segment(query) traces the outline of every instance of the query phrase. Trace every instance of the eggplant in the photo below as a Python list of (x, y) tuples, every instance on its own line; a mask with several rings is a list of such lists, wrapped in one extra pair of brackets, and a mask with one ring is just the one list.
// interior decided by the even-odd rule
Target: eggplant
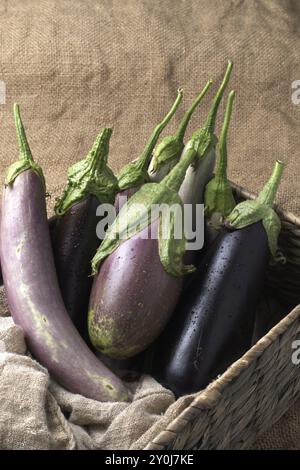
[(173, 135), (164, 137), (154, 150), (148, 171), (148, 175), (151, 182), (160, 182), (178, 162), (184, 147), (184, 138), (187, 127), (193, 113), (204, 97), (212, 84), (212, 80), (209, 80), (203, 89), (185, 113), (176, 133)]
[(18, 104), (14, 108), (17, 133), (20, 151), (20, 159), (9, 168), (3, 193), (0, 241), (0, 249), (4, 282), (9, 308), (14, 320), (23, 330), (28, 347), (34, 356), (49, 372), (54, 379), (69, 391), (100, 401), (129, 401), (129, 393), (121, 380), (100, 362), (83, 341), (73, 324), (64, 306), (57, 279), (51, 245), (46, 210), (44, 177), (41, 169), (33, 160), (21, 119)]
[[(184, 179), (179, 191), (179, 194), (184, 204), (191, 204), (194, 209), (196, 205), (197, 204), (203, 204), (204, 200), (204, 189), (209, 180), (212, 178), (216, 158), (215, 149), (217, 143), (217, 139), (214, 133), (216, 119), (219, 106), (231, 75), (233, 65), (231, 61), (229, 61), (225, 75), (219, 89), (214, 98), (213, 103), (203, 127), (193, 133), (192, 137), (196, 137), (202, 135), (202, 145), (199, 149), (197, 157), (187, 171)], [(193, 212), (193, 217), (195, 220), (196, 214), (195, 209)]]
[(185, 250), (185, 237), (175, 238), (174, 233), (175, 225), (180, 219), (164, 217), (159, 213), (153, 218), (152, 208), (154, 204), (179, 207), (182, 212), (182, 205), (178, 192), (187, 168), (196, 156), (202, 141), (201, 136), (189, 141), (185, 147), (183, 156), (177, 164), (161, 182), (144, 184), (129, 200), (122, 208), (114, 222), (110, 227), (92, 262), (92, 268), (95, 275), (91, 295), (88, 317), (89, 336), (94, 347), (108, 356), (123, 359), (133, 356), (146, 349), (161, 332), (172, 314), (180, 294), (182, 286), (182, 276), (194, 270), (194, 266), (185, 266), (182, 261)]
[(96, 229), (99, 219), (96, 212), (99, 205), (108, 203), (113, 205), (118, 186), (117, 180), (107, 163), (107, 159), (109, 148), (109, 140), (111, 136), (112, 130), (104, 127), (98, 135), (92, 148), (85, 159), (78, 162), (69, 169), (68, 176), (68, 182), (61, 198), (56, 201), (55, 210), (57, 218), (53, 241), (54, 257), (58, 280), (65, 306), (76, 328), (84, 339), (88, 341), (87, 324), (87, 312), (92, 282), (90, 265), (93, 258), (101, 241), (97, 236)]
[(258, 197), (255, 201), (246, 201), (237, 205), (227, 219), (227, 226), (221, 232), (200, 263), (197, 275), (184, 292), (172, 318), (158, 342), (152, 372), (154, 377), (178, 396), (196, 392), (203, 388), (243, 354), (250, 347), (253, 330), (255, 311), (259, 296), (263, 289), (266, 272), (271, 255), (276, 257), (278, 236), (280, 229), (280, 220), (272, 208), (272, 204), (281, 177), (283, 166), (281, 162), (276, 162), (272, 175)]

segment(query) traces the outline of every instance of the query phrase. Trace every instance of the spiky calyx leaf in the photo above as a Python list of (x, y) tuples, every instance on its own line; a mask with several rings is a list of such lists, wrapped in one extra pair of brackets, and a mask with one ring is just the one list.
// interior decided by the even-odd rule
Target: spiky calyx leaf
[[(182, 158), (166, 177), (159, 183), (146, 183), (133, 195), (121, 209), (118, 215), (111, 226), (107, 230), (105, 238), (98, 249), (92, 261), (92, 274), (96, 274), (102, 261), (116, 250), (120, 244), (131, 238), (153, 222), (153, 208), (165, 203), (169, 207), (174, 205), (182, 207), (182, 203), (178, 194), (178, 190), (184, 178), (187, 169), (195, 157), (198, 149), (201, 143), (196, 140), (191, 140), (185, 147)], [(193, 266), (185, 266), (182, 261), (183, 256), (185, 252), (185, 239), (183, 227), (181, 231), (182, 237), (175, 237), (175, 222), (179, 224), (178, 219), (173, 217), (162, 220), (162, 214), (159, 214), (160, 220), (158, 241), (160, 258), (166, 272), (174, 276), (180, 276), (194, 270)], [(183, 217), (180, 222), (183, 224)], [(162, 235), (167, 233), (167, 237)]]
[(266, 231), (271, 254), (275, 259), (278, 251), (278, 238), (281, 228), (281, 223), (278, 216), (272, 207), (281, 178), (283, 170), (283, 163), (280, 161), (276, 161), (272, 174), (268, 181), (255, 200), (249, 200), (242, 202), (236, 206), (228, 217), (226, 223), (228, 227), (236, 229), (241, 229), (257, 222), (261, 221)]
[(42, 181), (42, 182), (45, 189), (45, 181), (42, 169), (33, 159), (29, 145), (27, 139), (24, 127), (22, 121), (20, 113), (20, 109), (18, 104), (14, 104), (14, 112), (15, 124), (17, 136), (20, 155), (19, 156), (19, 160), (15, 162), (8, 168), (5, 181), (5, 185), (12, 184), (19, 174), (27, 170), (31, 170), (38, 174)]
[(102, 203), (114, 203), (115, 195), (118, 190), (118, 185), (117, 180), (111, 169), (107, 166), (107, 161), (109, 149), (109, 141), (113, 130), (109, 128), (104, 128), (98, 135), (92, 148), (86, 158), (76, 163), (70, 167), (68, 173), (67, 184), (62, 196), (57, 202), (55, 206), (55, 214), (62, 217), (72, 205), (81, 201), (90, 195), (94, 195)]

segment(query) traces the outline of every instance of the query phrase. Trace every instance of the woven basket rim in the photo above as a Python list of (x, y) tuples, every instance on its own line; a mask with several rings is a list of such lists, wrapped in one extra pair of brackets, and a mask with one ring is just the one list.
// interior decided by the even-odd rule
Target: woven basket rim
[[(248, 351), (230, 366), (226, 370), (223, 374), (218, 377), (213, 381), (204, 389), (191, 396), (187, 395), (191, 400), (184, 410), (182, 410), (179, 415), (170, 422), (167, 427), (158, 434), (145, 448), (145, 450), (164, 448), (173, 441), (177, 434), (181, 433), (188, 424), (190, 420), (189, 415), (190, 410), (199, 411), (212, 408), (221, 397), (224, 387), (233, 381), (252, 363), (263, 354), (268, 347), (272, 343), (289, 328), (291, 324), (300, 318), (300, 304), (292, 309), (290, 313), (286, 316), (253, 345)], [(286, 211), (276, 204), (273, 206), (280, 218), (300, 228), (300, 218), (294, 215), (292, 212)], [(254, 199), (257, 195), (230, 181), (231, 186), (237, 194), (248, 199)]]

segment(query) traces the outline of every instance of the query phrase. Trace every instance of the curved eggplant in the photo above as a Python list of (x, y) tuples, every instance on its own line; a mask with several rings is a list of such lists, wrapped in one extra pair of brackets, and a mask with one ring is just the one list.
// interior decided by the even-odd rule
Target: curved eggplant
[(264, 284), (264, 280), (270, 256), (276, 253), (280, 222), (278, 217), (271, 207), (282, 172), (282, 164), (277, 162), (271, 177), (258, 197), (256, 201), (247, 201), (237, 205), (228, 218), (229, 228), (224, 228), (206, 254), (199, 266), (198, 273), (184, 292), (172, 319), (159, 340), (153, 370), (153, 376), (178, 396), (198, 391), (221, 373), (247, 350), (251, 343), (257, 301)]
[[(48, 219), (50, 233), (51, 239), (52, 241), (53, 239), (53, 235), (55, 230), (56, 222), (56, 218), (55, 216), (53, 216)], [(2, 270), (1, 265), (1, 261), (0, 264), (0, 286), (4, 285), (3, 284)], [(0, 221), (1, 219), (1, 212), (0, 214)]]
[(4, 283), (10, 311), (15, 322), (23, 328), (26, 341), (32, 353), (58, 382), (68, 390), (96, 400), (106, 401), (129, 400), (129, 395), (123, 383), (100, 362), (83, 341), (70, 319), (64, 306), (57, 280), (52, 252), (46, 212), (44, 178), (41, 168), (33, 161), (19, 113), (19, 108), (15, 104), (15, 118), (20, 150), (20, 159), (9, 168), (3, 195), (0, 246)]

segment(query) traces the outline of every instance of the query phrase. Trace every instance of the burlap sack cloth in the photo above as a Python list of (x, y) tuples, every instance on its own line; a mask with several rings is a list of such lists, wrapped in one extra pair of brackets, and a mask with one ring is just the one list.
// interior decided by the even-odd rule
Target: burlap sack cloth
[[(166, 132), (175, 129), (185, 109), (209, 77), (219, 83), (229, 57), (235, 62), (231, 86), (238, 91), (229, 139), (229, 172), (232, 180), (252, 190), (258, 190), (270, 172), (274, 159), (279, 157), (286, 162), (286, 169), (278, 200), (283, 207), (300, 215), (299, 188), (300, 151), (299, 146), (300, 106), (293, 105), (291, 98), (293, 81), (300, 78), (299, 49), (300, 3), (296, 0), (219, 0), (178, 0), (118, 1), (74, 0), (40, 1), (16, 0), (12, 2), (0, 0), (0, 79), (6, 83), (6, 104), (0, 105), (0, 165), (2, 178), (5, 169), (17, 156), (15, 133), (12, 115), (12, 102), (19, 101), (33, 154), (43, 167), (51, 195), (50, 208), (64, 186), (68, 166), (86, 154), (101, 125), (113, 125), (114, 131), (111, 143), (110, 164), (116, 170), (139, 154), (153, 127), (169, 107), (180, 85), (185, 92), (183, 105)], [(25, 354), (25, 346), (22, 334), (9, 317), (1, 317), (0, 325), (0, 448), (7, 448), (143, 448), (192, 398), (184, 398), (175, 403), (171, 393), (164, 390), (149, 377), (144, 377), (137, 386), (133, 404), (103, 404), (68, 393), (50, 381), (46, 371)], [(256, 443), (256, 448), (300, 448), (300, 403), (296, 404), (284, 418)], [(209, 99), (195, 112), (188, 133), (203, 123)]]

